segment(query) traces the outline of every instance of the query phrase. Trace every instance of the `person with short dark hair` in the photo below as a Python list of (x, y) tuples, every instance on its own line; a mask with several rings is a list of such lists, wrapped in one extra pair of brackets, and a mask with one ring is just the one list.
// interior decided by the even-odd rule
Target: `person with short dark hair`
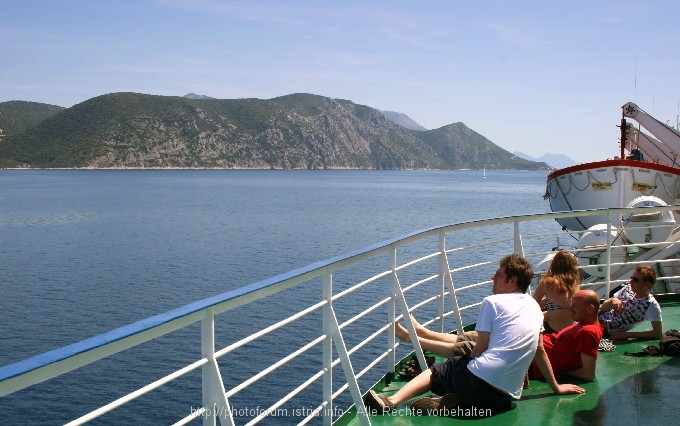
[[(663, 329), (661, 307), (650, 292), (657, 278), (655, 270), (648, 266), (636, 266), (629, 283), (615, 293), (613, 297), (603, 302), (600, 308), (599, 319), (604, 328), (604, 337), (616, 340), (630, 338), (653, 339), (661, 339), (663, 335)], [(653, 329), (642, 331), (628, 331), (643, 321), (650, 321)]]

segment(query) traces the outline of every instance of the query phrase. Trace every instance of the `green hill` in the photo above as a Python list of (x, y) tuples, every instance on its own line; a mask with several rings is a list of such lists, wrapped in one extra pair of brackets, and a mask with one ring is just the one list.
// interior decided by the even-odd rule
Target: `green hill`
[(472, 165), (468, 168), (480, 169), (484, 167), (488, 169), (521, 169), (534, 170), (538, 164), (545, 168), (545, 164), (526, 160), (494, 144), (483, 136), (468, 128), (462, 123), (455, 123), (440, 128), (424, 132), (419, 131), (416, 133), (423, 141), (434, 149), (438, 156), (447, 164), (459, 164)]
[(63, 107), (34, 102), (20, 101), (9, 101), (0, 103), (0, 127), (5, 135), (12, 135), (24, 132), (28, 128), (45, 119), (65, 109)]
[[(126, 93), (114, 93), (93, 98), (72, 107), (47, 114), (53, 106), (29, 108), (25, 111), (24, 129), (8, 134), (0, 144), (0, 167), (68, 168), (75, 167), (110, 168), (208, 168), (338, 169), (343, 168), (380, 169), (425, 169), (502, 168), (541, 169), (546, 165), (519, 159), (459, 123), (429, 131), (412, 131), (392, 123), (378, 110), (349, 101), (308, 94), (296, 94), (270, 99), (198, 99)], [(0, 113), (5, 110), (6, 103), (0, 103)]]

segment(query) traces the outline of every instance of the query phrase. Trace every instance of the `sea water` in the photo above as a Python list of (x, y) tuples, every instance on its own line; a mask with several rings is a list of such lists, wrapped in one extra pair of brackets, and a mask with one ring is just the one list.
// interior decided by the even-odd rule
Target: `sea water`
[[(0, 366), (63, 346), (210, 296), (419, 229), (484, 218), (546, 212), (550, 207), (543, 197), (546, 172), (487, 170), (485, 180), (480, 171), (263, 171), (206, 170), (0, 170), (0, 285), (3, 319), (0, 323)], [(0, 414), (21, 424), (59, 424), (129, 392), (106, 380), (109, 372), (123, 375), (140, 387), (168, 373), (158, 359), (189, 357), (181, 345), (172, 342), (161, 349), (147, 348), (144, 361), (121, 367), (116, 357), (96, 369), (87, 369), (21, 394), (0, 398)], [(181, 394), (169, 390), (148, 399), (140, 412), (129, 414), (123, 419), (105, 415), (99, 424), (126, 422), (163, 424), (175, 421), (189, 413)], [(67, 395), (55, 395), (57, 388)]]

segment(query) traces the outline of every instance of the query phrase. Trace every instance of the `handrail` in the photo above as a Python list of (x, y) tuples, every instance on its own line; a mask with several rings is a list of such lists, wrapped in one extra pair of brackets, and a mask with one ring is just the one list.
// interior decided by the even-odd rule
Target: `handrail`
[[(132, 401), (144, 394), (195, 369), (202, 368), (203, 394), (200, 410), (178, 421), (182, 425), (201, 415), (204, 425), (214, 425), (218, 417), (223, 424), (235, 424), (229, 401), (233, 396), (293, 359), (321, 345), (323, 366), (306, 381), (269, 408), (250, 416), (253, 424), (275, 412), (290, 398), (322, 378), (323, 397), (316, 408), (307, 413), (301, 423), (309, 422), (322, 415), (324, 424), (330, 424), (338, 415), (334, 400), (349, 389), (354, 407), (362, 407), (361, 399), (367, 388), (359, 381), (373, 373), (373, 382), (386, 373), (373, 371), (384, 357), (388, 362), (388, 372), (394, 372), (398, 351), (408, 346), (395, 341), (394, 322), (400, 318), (410, 333), (416, 332), (408, 314), (432, 308), (432, 317), (439, 318), (438, 328), (444, 331), (444, 319), (453, 318), (457, 331), (462, 331), (465, 322), (463, 315), (473, 316), (484, 288), (490, 284), (489, 275), (479, 277), (495, 266), (502, 255), (515, 252), (538, 261), (545, 253), (545, 242), (566, 232), (547, 232), (545, 228), (557, 218), (608, 214), (607, 231), (618, 224), (613, 221), (625, 212), (676, 211), (677, 205), (551, 213), (488, 219), (429, 228), (399, 236), (368, 247), (322, 261), (166, 312), (82, 341), (0, 368), (0, 398), (197, 323), (201, 323), (201, 358), (133, 392), (76, 419), (71, 424), (82, 424)], [(318, 310), (321, 318), (318, 337), (310, 337), (308, 343), (249, 378), (227, 390), (223, 383), (218, 359)], [(214, 327), (217, 315), (257, 302), (320, 277), (323, 294), (308, 307), (279, 322), (216, 350)], [(334, 309), (347, 298), (359, 297), (367, 285), (382, 285), (382, 294), (349, 318), (340, 321)], [(347, 348), (346, 341), (349, 326), (379, 312), (382, 306), (388, 315), (368, 337)], [(334, 275), (351, 267), (356, 267), (369, 260), (383, 262), (368, 278), (363, 277), (334, 292)], [(597, 282), (608, 292), (611, 284), (619, 281), (613, 278), (612, 268), (631, 267), (630, 262), (612, 262), (610, 231), (607, 235), (605, 278)], [(366, 362), (368, 366), (355, 375), (351, 358), (372, 344), (383, 346), (381, 353)], [(473, 242), (455, 237), (477, 231), (497, 226), (510, 228), (501, 232), (493, 232), (494, 240), (483, 239)], [(344, 376), (344, 384), (335, 392), (333, 369), (339, 365)], [(415, 340), (411, 345), (422, 368), (426, 367), (422, 350)], [(661, 247), (665, 254), (673, 253), (676, 241)], [(363, 424), (371, 424), (365, 410), (358, 409)], [(376, 340), (387, 331), (387, 348)], [(427, 285), (436, 285), (436, 290), (425, 292)], [(644, 258), (640, 265), (658, 262)], [(489, 256), (468, 255), (475, 250)], [(398, 254), (407, 258), (397, 263)], [(469, 260), (459, 260), (467, 254)], [(668, 280), (679, 278), (669, 275)]]

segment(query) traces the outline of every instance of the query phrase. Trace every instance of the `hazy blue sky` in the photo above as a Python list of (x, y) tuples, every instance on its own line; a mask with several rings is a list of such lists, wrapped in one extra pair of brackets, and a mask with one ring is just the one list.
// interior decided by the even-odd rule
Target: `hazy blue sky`
[(179, 96), (192, 92), (219, 98), (269, 98), (300, 92), (345, 99), (379, 109), (402, 112), (430, 130), (459, 121), (511, 152), (518, 150), (537, 156), (547, 152), (567, 154), (577, 161), (599, 160), (618, 154), (618, 128), (623, 103), (634, 101), (646, 111), (675, 125), (680, 95), (678, 90), (680, 34), (678, 2), (668, 1), (397, 1), (352, 1), (85, 0), (0, 0), (0, 101), (27, 100), (69, 107), (98, 95), (123, 91)]

